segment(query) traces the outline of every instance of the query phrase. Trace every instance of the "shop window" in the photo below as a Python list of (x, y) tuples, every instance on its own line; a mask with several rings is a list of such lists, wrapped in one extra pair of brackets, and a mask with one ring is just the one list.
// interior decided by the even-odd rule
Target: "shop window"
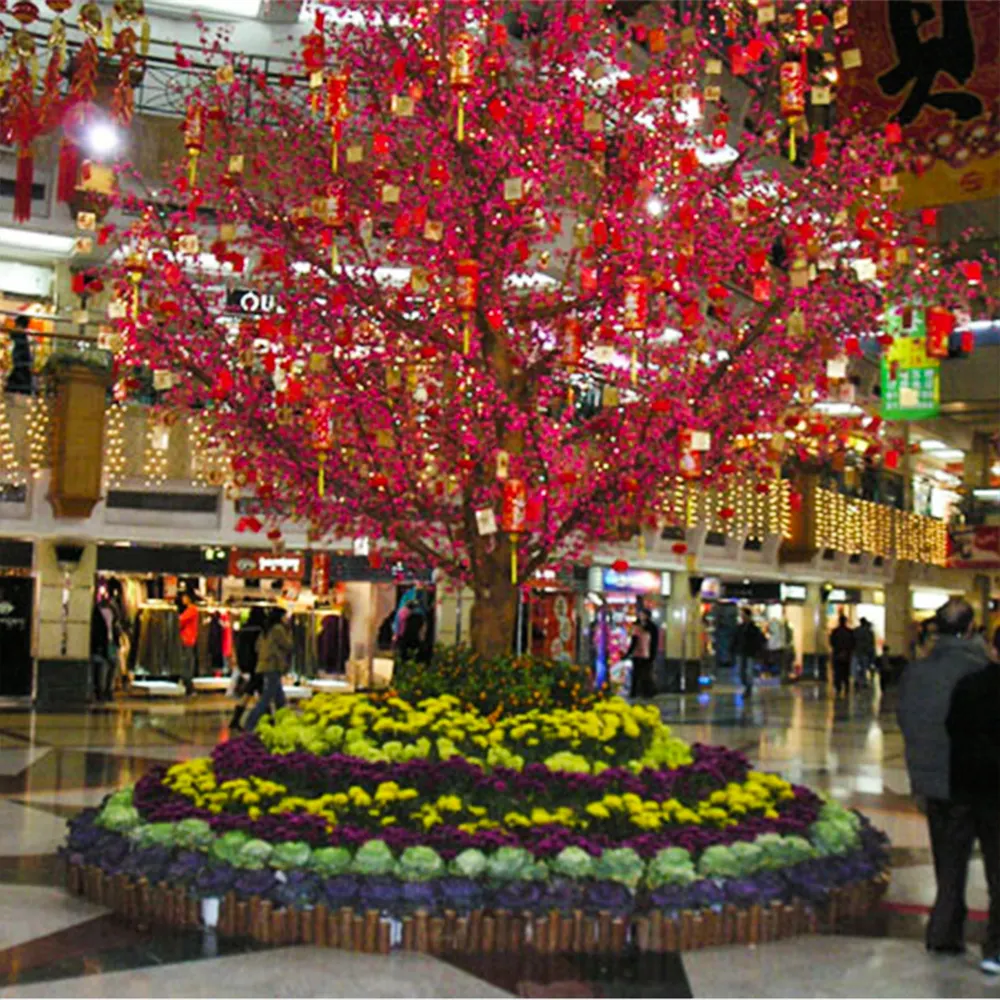
[(27, 486), (23, 484), (4, 483), (0, 483), (0, 503), (22, 504), (26, 502), (27, 498)]
[(849, 564), (857, 564), (861, 562), (862, 557), (860, 553), (854, 553), (849, 558)]
[(832, 561), (836, 558), (837, 554), (835, 549), (831, 548), (826, 548), (823, 552), (822, 560)]
[(747, 551), (761, 551), (763, 544), (760, 539), (748, 537), (745, 541), (743, 548)]
[(726, 543), (726, 535), (722, 532), (709, 532), (707, 535), (705, 540), (707, 545), (711, 546), (724, 547)]

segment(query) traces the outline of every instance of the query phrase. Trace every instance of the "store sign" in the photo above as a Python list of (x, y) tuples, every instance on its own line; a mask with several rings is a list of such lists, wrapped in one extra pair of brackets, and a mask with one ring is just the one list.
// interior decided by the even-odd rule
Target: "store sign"
[(262, 550), (232, 550), (230, 554), (229, 567), (229, 575), (246, 579), (259, 579), (264, 578), (302, 580), (305, 574), (305, 556), (298, 553), (274, 553)]
[(706, 577), (702, 581), (699, 593), (699, 597), (703, 600), (708, 601), (717, 600), (721, 596), (722, 590), (721, 580), (716, 577)]
[(622, 591), (640, 594), (659, 594), (663, 596), (669, 596), (671, 591), (670, 582), (670, 574), (653, 571), (632, 569), (620, 572), (610, 568), (605, 568), (602, 575), (603, 591)]
[(780, 583), (780, 597), (783, 602), (787, 601), (792, 602), (805, 602), (807, 599), (807, 586), (799, 584), (792, 584)]
[(725, 582), (722, 586), (722, 596), (727, 599), (744, 600), (756, 602), (778, 602), (781, 598), (781, 589), (778, 583), (759, 581), (746, 581), (742, 582)]
[(277, 300), (275, 295), (246, 288), (233, 288), (226, 291), (225, 307), (228, 312), (233, 312), (245, 315), (265, 315), (273, 313), (277, 310)]
[(862, 597), (860, 588), (830, 588), (824, 589), (826, 603), (831, 604), (854, 604), (861, 603)]
[(881, 359), (881, 382), (882, 418), (890, 420), (913, 420), (938, 416), (940, 406), (940, 362), (927, 354), (925, 312), (921, 307), (888, 309), (884, 324), (886, 333), (894, 338), (892, 345), (883, 351)]
[(850, 30), (861, 56), (858, 66), (841, 69), (837, 103), (861, 111), (863, 125), (880, 132), (891, 120), (899, 125), (912, 162), (921, 162), (920, 173), (906, 173), (900, 179), (904, 209), (995, 197), (1000, 191), (1000, 151), (993, 113), (1000, 95), (1000, 75), (995, 71), (1000, 54), (1000, 5), (994, 0), (940, 0), (934, 3), (917, 3), (912, 0), (868, 0), (850, 5)]
[(974, 527), (964, 527), (952, 529), (949, 533), (949, 547), (947, 565), (951, 568), (982, 569), (1000, 568), (1000, 526), (992, 525), (981, 525)]

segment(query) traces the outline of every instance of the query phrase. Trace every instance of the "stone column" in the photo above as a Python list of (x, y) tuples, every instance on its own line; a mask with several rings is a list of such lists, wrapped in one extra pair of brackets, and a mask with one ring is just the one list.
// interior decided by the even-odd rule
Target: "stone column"
[(913, 615), (910, 576), (910, 563), (903, 561), (898, 561), (892, 582), (885, 587), (885, 649), (890, 656), (909, 656), (909, 641)]
[(97, 560), (97, 544), (65, 540), (46, 539), (37, 542), (35, 548), (35, 572), (39, 581), (38, 632), (36, 641), (37, 663), (36, 701), (41, 705), (80, 703), (90, 700), (93, 688), (90, 664), (90, 627)]
[(825, 626), (821, 584), (812, 582), (807, 584), (807, 594), (802, 617), (802, 656), (803, 676), (807, 678), (819, 678), (823, 676), (821, 666), (825, 661), (827, 652), (824, 634)]

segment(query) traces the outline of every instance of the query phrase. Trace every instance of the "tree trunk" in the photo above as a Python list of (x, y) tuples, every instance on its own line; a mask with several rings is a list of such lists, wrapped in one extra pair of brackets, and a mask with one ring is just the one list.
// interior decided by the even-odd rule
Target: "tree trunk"
[(471, 644), (474, 650), (483, 657), (491, 658), (508, 654), (513, 650), (518, 606), (519, 590), (511, 581), (509, 563), (502, 565), (497, 561), (493, 561), (481, 580), (477, 580), (474, 585), (474, 601), (471, 611), (470, 632)]

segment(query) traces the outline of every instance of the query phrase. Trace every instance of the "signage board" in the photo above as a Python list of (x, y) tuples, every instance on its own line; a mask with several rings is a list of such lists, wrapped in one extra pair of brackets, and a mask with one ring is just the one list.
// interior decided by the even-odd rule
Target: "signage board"
[(805, 602), (807, 599), (807, 588), (805, 584), (784, 583), (780, 583), (780, 597), (783, 602)]
[(298, 580), (303, 580), (305, 573), (305, 554), (291, 552), (275, 553), (269, 550), (243, 550), (235, 549), (230, 552), (229, 565), (229, 575), (246, 579), (260, 579), (264, 578)]
[(989, 569), (1000, 568), (1000, 525), (981, 525), (973, 527), (961, 527), (950, 530), (947, 566), (951, 568), (976, 569)]
[(226, 290), (225, 301), (225, 307), (227, 312), (249, 315), (267, 315), (277, 311), (277, 300), (275, 295), (248, 288), (238, 287)]
[(620, 572), (610, 568), (604, 568), (602, 575), (602, 590), (607, 591), (630, 592), (640, 594), (659, 594), (663, 596), (670, 596), (671, 588), (671, 578), (669, 573), (637, 569), (630, 569)]
[(885, 317), (884, 326), (887, 334), (894, 338), (892, 345), (881, 354), (881, 415), (886, 420), (910, 420), (930, 418), (938, 415), (940, 407), (940, 361), (927, 354), (925, 312), (921, 307), (904, 308), (890, 308)]

